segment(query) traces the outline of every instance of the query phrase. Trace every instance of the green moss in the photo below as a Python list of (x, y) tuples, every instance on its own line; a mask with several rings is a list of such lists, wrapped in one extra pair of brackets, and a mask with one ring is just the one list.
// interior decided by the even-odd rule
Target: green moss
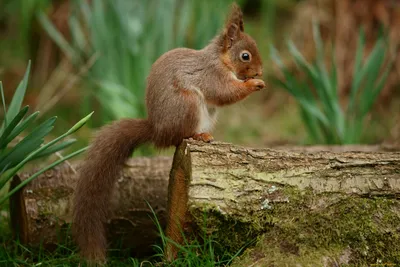
[(261, 234), (265, 227), (263, 223), (264, 228), (258, 227), (250, 221), (242, 220), (237, 220), (233, 222), (227, 217), (220, 213), (219, 210), (213, 207), (201, 207), (203, 208), (192, 209), (191, 212), (192, 216), (197, 218), (193, 220), (200, 223), (196, 226), (195, 233), (200, 233), (204, 234), (220, 245), (219, 247), (226, 252), (234, 254), (256, 238)]
[[(274, 263), (278, 266), (290, 266), (294, 263), (302, 263), (302, 266), (318, 266), (328, 261), (345, 263), (349, 266), (363, 266), (373, 264), (379, 261), (400, 264), (400, 202), (396, 199), (389, 199), (382, 197), (361, 197), (357, 195), (339, 194), (315, 194), (310, 190), (300, 192), (295, 187), (280, 188), (280, 199), (283, 195), (290, 201), (286, 202), (269, 202), (269, 209), (260, 210), (246, 216), (241, 215), (228, 217), (222, 214), (215, 207), (202, 207), (191, 211), (193, 216), (197, 217), (195, 221), (204, 223), (198, 227), (206, 230), (216, 242), (223, 245), (224, 249), (234, 253), (252, 241), (257, 240), (257, 244), (245, 252), (233, 266), (247, 266), (249, 262), (261, 261), (263, 264), (257, 266), (269, 266)], [(200, 215), (206, 219), (201, 220)]]

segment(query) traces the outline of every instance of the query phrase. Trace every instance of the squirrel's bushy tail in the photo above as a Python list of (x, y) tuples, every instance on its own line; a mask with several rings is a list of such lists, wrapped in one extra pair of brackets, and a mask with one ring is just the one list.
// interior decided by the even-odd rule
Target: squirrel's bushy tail
[(150, 125), (147, 120), (123, 119), (106, 126), (100, 130), (88, 150), (86, 158), (78, 171), (79, 177), (75, 193), (74, 200), (72, 230), (82, 257), (91, 262), (95, 262), (104, 261), (106, 257), (106, 249), (107, 245), (105, 224), (110, 215), (110, 199), (115, 183), (123, 164), (130, 156), (133, 151), (138, 145), (151, 141), (152, 130)]

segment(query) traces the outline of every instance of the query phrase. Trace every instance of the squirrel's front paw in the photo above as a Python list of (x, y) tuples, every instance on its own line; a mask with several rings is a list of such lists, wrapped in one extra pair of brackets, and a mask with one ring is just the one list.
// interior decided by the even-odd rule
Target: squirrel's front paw
[(257, 79), (251, 79), (246, 81), (247, 86), (251, 88), (252, 90), (257, 91), (262, 89), (265, 88), (265, 84), (263, 80)]

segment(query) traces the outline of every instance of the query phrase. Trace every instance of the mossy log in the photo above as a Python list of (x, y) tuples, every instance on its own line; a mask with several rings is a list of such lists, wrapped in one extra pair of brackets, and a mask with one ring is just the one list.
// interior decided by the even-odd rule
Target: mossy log
[[(340, 263), (352, 263), (371, 264), (379, 260), (395, 262), (400, 258), (400, 201), (400, 150), (378, 146), (324, 147), (281, 147), (273, 149), (252, 149), (219, 142), (208, 144), (192, 141), (184, 141), (176, 150), (174, 158), (138, 158), (130, 160), (119, 180), (112, 201), (115, 216), (110, 220), (109, 239), (119, 247), (128, 247), (141, 256), (151, 252), (150, 246), (156, 242), (157, 232), (151, 219), (152, 215), (145, 200), (155, 209), (158, 219), (169, 237), (179, 243), (183, 242), (181, 230), (192, 237), (204, 230), (228, 251), (234, 253), (250, 242), (258, 241), (233, 263), (233, 266), (293, 266), (318, 266)], [(23, 244), (55, 246), (69, 237), (67, 229), (70, 218), (71, 199), (76, 180), (75, 172), (66, 164), (46, 173), (23, 189), (11, 199), (11, 218), (14, 231), (19, 234)], [(170, 259), (176, 256), (177, 249), (171, 245), (166, 250)], [(12, 187), (30, 175), (26, 173), (14, 178)], [(166, 207), (168, 194), (168, 210)]]
[[(152, 247), (156, 242), (158, 237), (158, 232), (153, 221), (154, 217), (148, 204), (154, 211), (162, 227), (166, 225), (166, 209), (168, 180), (172, 162), (171, 157), (156, 157), (154, 158), (137, 158), (128, 160), (116, 185), (116, 189), (111, 200), (113, 215), (108, 226), (108, 238), (111, 242), (110, 248), (124, 248), (135, 253), (132, 255), (149, 255), (154, 251)], [(77, 177), (75, 167), (80, 168), (76, 165), (63, 164), (45, 173), (19, 191), (10, 200), (11, 224), (13, 231), (19, 238), (22, 244), (34, 247), (42, 246), (51, 250), (61, 243), (66, 246), (71, 240), (70, 229), (72, 196), (76, 185)], [(11, 185), (11, 189), (30, 176), (35, 170), (14, 177)]]
[[(248, 250), (232, 264), (235, 266), (340, 266), (334, 264), (373, 264), (380, 260), (391, 262), (400, 262), (400, 151), (382, 151), (377, 147), (350, 147), (351, 152), (342, 147), (333, 148), (341, 152), (331, 152), (329, 147), (285, 149), (253, 149), (217, 142), (209, 144), (188, 141), (182, 143), (175, 152), (169, 186), (167, 235), (178, 243), (183, 243), (182, 230), (186, 235), (202, 230), (210, 234), (217, 243), (223, 244), (223, 250), (234, 253), (250, 242), (257, 241), (255, 246)], [(167, 256), (171, 259), (176, 256), (177, 248), (171, 244), (167, 250)]]

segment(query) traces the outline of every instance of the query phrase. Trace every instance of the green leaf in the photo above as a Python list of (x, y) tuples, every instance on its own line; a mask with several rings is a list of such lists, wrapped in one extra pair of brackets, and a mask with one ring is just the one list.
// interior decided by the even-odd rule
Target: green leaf
[(283, 63), (276, 49), (275, 49), (272, 45), (270, 49), (271, 53), (271, 58), (275, 64), (277, 64), (280, 68), (284, 75), (285, 81), (281, 81), (277, 79), (273, 78), (273, 82), (274, 82), (279, 86), (284, 89), (285, 89), (296, 98), (303, 98), (303, 96), (302, 92), (304, 92), (306, 97), (307, 97), (311, 96), (305, 91), (300, 89), (302, 87), (295, 77), (288, 71), (286, 67)]
[(11, 142), (14, 138), (20, 134), (29, 126), (30, 126), (31, 122), (33, 122), (38, 115), (40, 111), (36, 111), (36, 112), (32, 114), (29, 116), (18, 125), (13, 130), (6, 140), (6, 142), (7, 144)]
[(365, 34), (363, 28), (360, 28), (359, 36), (358, 41), (356, 52), (356, 55), (354, 65), (353, 79), (351, 89), (350, 96), (350, 100), (353, 106), (355, 101), (355, 97), (360, 86), (361, 81), (362, 77), (358, 75), (360, 73), (363, 55), (365, 44)]
[(43, 157), (45, 157), (62, 150), (68, 147), (77, 141), (75, 140), (77, 139), (72, 139), (56, 144), (43, 151), (42, 152), (35, 155), (31, 160), (37, 159)]
[(69, 26), (71, 30), (70, 31), (75, 44), (76, 44), (81, 53), (84, 52), (87, 47), (87, 42), (85, 36), (85, 35), (77, 18), (78, 17), (72, 16), (71, 16), (68, 21)]
[[(0, 82), (0, 90), (2, 99), (3, 109), (4, 114), (7, 114), (5, 101), (4, 92), (1, 80)], [(0, 133), (2, 133), (4, 129), (8, 125), (6, 116), (4, 116), (4, 120), (3, 124), (2, 124), (0, 129)]]
[(92, 112), (83, 118), (79, 121), (72, 127), (67, 131), (66, 135), (69, 135), (75, 132), (81, 128), (81, 127), (85, 125), (88, 120), (90, 119), (94, 112), (93, 110)]
[(347, 129), (346, 135), (349, 135), (349, 137), (346, 137), (346, 143), (353, 139), (353, 129), (355, 124), (356, 118), (355, 106), (357, 102), (357, 94), (360, 88), (363, 77), (361, 75), (363, 54), (366, 40), (365, 39), (365, 33), (362, 27), (361, 27), (359, 32), (359, 36), (357, 46), (353, 74), (352, 83), (350, 91), (348, 104), (346, 113), (347, 117), (346, 127)]
[[(5, 175), (3, 179), (6, 181), (10, 180), (24, 165), (38, 154), (41, 153), (58, 142), (64, 138), (70, 134), (68, 133), (73, 133), (74, 131), (75, 130), (70, 131), (73, 129), (77, 130), (78, 129), (82, 126), (82, 121), (85, 121), (85, 118), (88, 118), (93, 112), (87, 116), (72, 127), (69, 131), (54, 139), (48, 143), (42, 146), (28, 155), (28, 156), (24, 158), (9, 172)], [(76, 127), (80, 126), (79, 128)]]
[(290, 40), (288, 43), (289, 52), (291, 53), (295, 60), (295, 62), (303, 71), (307, 73), (309, 77), (313, 80), (318, 80), (318, 74), (317, 72), (312, 65), (309, 64), (298, 50), (296, 46), (294, 45), (293, 41)]
[(7, 165), (9, 164), (5, 165), (3, 169), (1, 170), (0, 175), (0, 189), (3, 189), (6, 184), (8, 181), (9, 180), (5, 177), (3, 177), (3, 174), (9, 169), (9, 165)]
[(277, 79), (275, 80), (274, 80), (277, 85), (285, 89), (295, 97), (295, 98), (304, 109), (306, 111), (315, 117), (323, 123), (323, 125), (327, 126), (329, 125), (329, 121), (326, 117), (310, 99), (305, 99), (298, 88), (299, 88), (303, 87), (294, 79), (290, 81), (292, 82), (283, 82)]
[(9, 142), (6, 142), (7, 139), (12, 132), (19, 123), (23, 118), (26, 114), (28, 112), (29, 106), (25, 106), (24, 108), (20, 110), (20, 111), (13, 119), (10, 123), (5, 129), (3, 133), (0, 138), (0, 150), (1, 150), (6, 147)]
[(376, 100), (383, 88), (385, 84), (390, 73), (392, 64), (390, 64), (382, 75), (375, 88), (371, 90), (370, 94), (366, 97), (362, 103), (362, 108), (361, 106), (360, 114), (362, 118), (367, 114)]
[(7, 165), (11, 168), (12, 168), (18, 164), (25, 157), (30, 153), (39, 147), (44, 141), (44, 139), (33, 139), (28, 143), (24, 144), (23, 146), (19, 145), (18, 147), (18, 145), (9, 150), (8, 150), (7, 154), (3, 157), (0, 163), (0, 168), (2, 168)]
[(318, 130), (319, 129), (314, 117), (301, 106), (300, 107), (300, 114), (308, 132), (311, 138), (313, 143), (319, 143), (322, 141), (320, 137), (320, 134)]
[(0, 170), (7, 164), (11, 164), (8, 166), (11, 168), (15, 166), (24, 160), (31, 153), (41, 146), (40, 145), (44, 142), (44, 137), (53, 129), (53, 125), (56, 120), (56, 116), (47, 120), (37, 127), (11, 150), (0, 160)]
[(299, 102), (305, 110), (311, 114), (319, 120), (325, 127), (329, 127), (329, 121), (325, 115), (314, 105), (311, 103), (302, 99), (298, 99)]
[(338, 78), (337, 74), (336, 55), (334, 46), (332, 47), (331, 56), (331, 77), (330, 81), (332, 90), (332, 96), (334, 100), (332, 101), (333, 111), (335, 115), (336, 128), (337, 130), (337, 135), (339, 139), (339, 143), (342, 143), (344, 139), (345, 131), (345, 118), (344, 113), (340, 104), (338, 90)]
[(331, 78), (330, 83), (331, 81), (331, 87), (333, 90), (333, 94), (336, 98), (340, 97), (338, 95), (338, 78), (337, 74), (336, 55), (336, 51), (334, 46), (332, 46), (331, 57)]
[[(324, 54), (323, 43), (320, 35), (319, 24), (313, 18), (312, 24), (313, 38), (316, 45), (317, 54), (316, 56), (317, 60), (323, 60), (324, 58)], [(321, 62), (318, 64), (322, 64)]]
[(331, 87), (331, 80), (326, 69), (324, 57), (324, 48), (322, 40), (320, 34), (319, 26), (314, 19), (313, 22), (313, 36), (316, 47), (317, 52), (316, 59), (316, 67), (318, 72), (319, 80), (320, 81), (318, 87), (316, 88), (319, 93), (320, 98), (325, 110), (325, 112), (332, 121), (335, 121), (335, 115), (333, 103), (335, 98), (336, 98), (334, 93), (335, 89)]
[(374, 49), (370, 55), (367, 60), (368, 66), (367, 64), (364, 66), (366, 78), (365, 86), (361, 95), (360, 101), (361, 107), (357, 114), (362, 117), (364, 116), (364, 111), (368, 113), (368, 109), (365, 109), (365, 103), (373, 102), (377, 96), (380, 92), (376, 92), (375, 85), (381, 70), (383, 63), (385, 55), (385, 49), (382, 40), (379, 40)]
[(13, 119), (18, 113), (21, 108), (22, 103), (24, 98), (28, 82), (31, 65), (31, 61), (29, 61), (28, 66), (25, 73), (23, 78), (19, 84), (14, 94), (11, 102), (6, 115), (6, 120), (9, 121), (13, 120)]
[[(322, 81), (323, 75), (321, 69), (316, 66), (316, 68), (308, 63), (294, 45), (292, 41), (288, 42), (289, 50), (293, 56), (297, 65), (299, 66), (301, 70), (307, 74), (309, 79), (311, 79), (312, 83), (313, 84), (320, 99), (324, 107), (326, 113), (331, 118), (333, 114), (331, 105), (331, 101), (326, 91), (327, 91), (325, 87), (323, 87), (327, 84)], [(304, 90), (311, 91), (311, 88), (305, 87)]]
[(270, 53), (270, 57), (273, 62), (275, 62), (275, 64), (277, 64), (279, 68), (285, 68), (285, 67), (282, 61), (276, 48), (271, 44), (270, 45), (270, 50), (269, 48)]
[(85, 147), (70, 154), (58, 160), (44, 168), (34, 174), (27, 179), (22, 182), (17, 186), (11, 190), (4, 196), (0, 199), (0, 206), (11, 196), (16, 192), (22, 188), (27, 184), (38, 177), (40, 175), (48, 170), (52, 169), (53, 168), (63, 162), (83, 152), (88, 148), (86, 147)]

